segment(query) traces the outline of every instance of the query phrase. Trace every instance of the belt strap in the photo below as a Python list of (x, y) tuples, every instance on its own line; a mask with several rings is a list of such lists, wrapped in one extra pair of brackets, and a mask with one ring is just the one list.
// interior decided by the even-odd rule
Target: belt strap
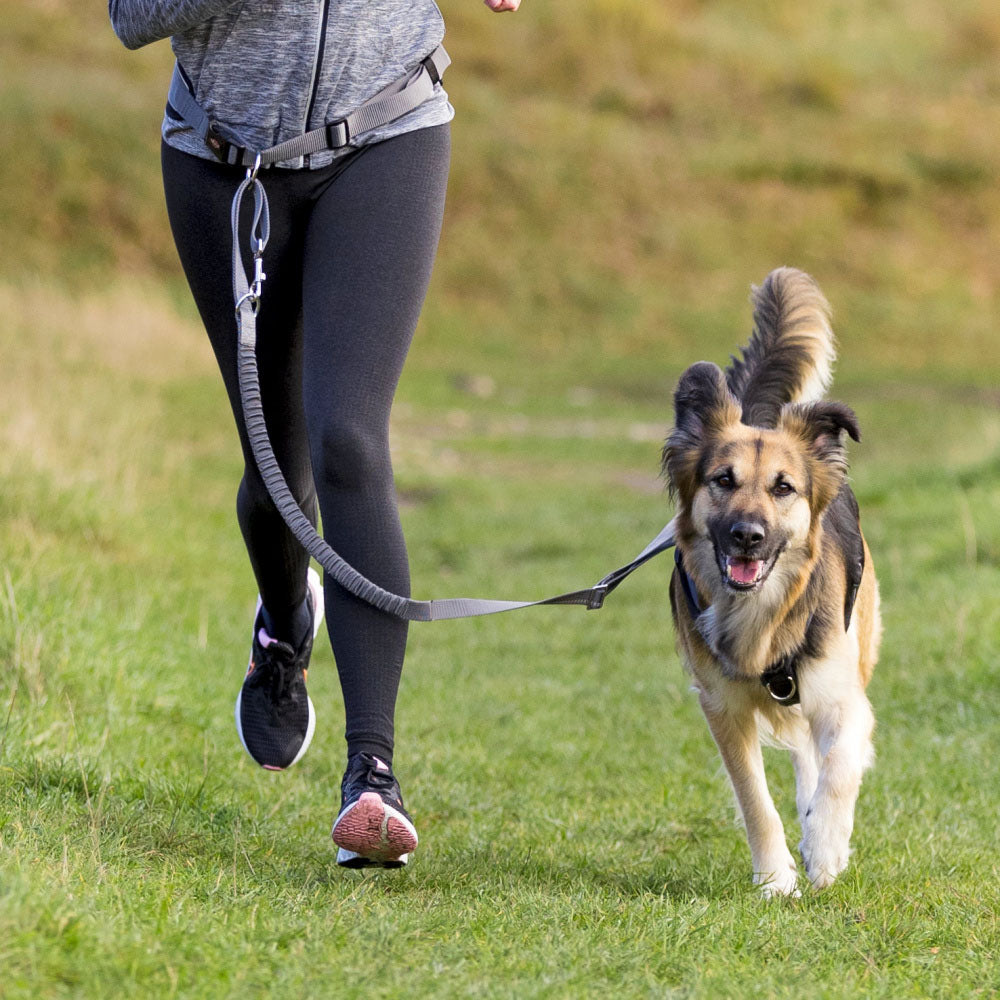
[(412, 72), (392, 83), (345, 117), (264, 150), (257, 151), (227, 139), (219, 132), (216, 124), (197, 102), (179, 64), (175, 64), (168, 95), (168, 107), (199, 136), (220, 160), (229, 164), (251, 167), (259, 160), (259, 167), (266, 167), (318, 152), (347, 147), (353, 138), (392, 122), (413, 110), (430, 98), (451, 60), (443, 46), (439, 46)]

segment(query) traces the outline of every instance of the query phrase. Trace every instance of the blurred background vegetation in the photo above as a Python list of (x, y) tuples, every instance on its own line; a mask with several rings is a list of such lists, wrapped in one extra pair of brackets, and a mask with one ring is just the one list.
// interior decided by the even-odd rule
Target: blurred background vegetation
[[(723, 362), (749, 331), (747, 290), (774, 266), (791, 264), (813, 272), (832, 303), (842, 348), (836, 392), (858, 408), (867, 434), (858, 460), (900, 473), (943, 458), (995, 468), (1000, 436), (1000, 341), (996, 329), (1000, 264), (1000, 8), (973, 0), (830, 0), (806, 6), (789, 0), (747, 6), (734, 0), (528, 0), (517, 16), (490, 16), (473, 0), (444, 0), (448, 45), (456, 62), (447, 83), (457, 113), (447, 218), (434, 281), (401, 390), (394, 428), (400, 483), (460, 468), (475, 473), (484, 455), (567, 477), (594, 475), (586, 441), (607, 438), (604, 450), (655, 483), (655, 451), (670, 418), (670, 396), (677, 373), (699, 357)], [(72, 378), (92, 379), (91, 392), (68, 391), (115, 422), (116, 402), (101, 391), (109, 375), (165, 378), (179, 365), (192, 407), (208, 406), (201, 441), (218, 421), (220, 392), (172, 246), (158, 175), (158, 128), (171, 56), (167, 42), (127, 53), (111, 33), (102, 6), (35, 0), (5, 4), (5, 30), (0, 41), (0, 205), (5, 247), (0, 271), (6, 367), (14, 376), (6, 403), (7, 468), (24, 466), (13, 445), (58, 424), (60, 409), (30, 417), (42, 387), (17, 366), (59, 366), (44, 354), (80, 356)], [(34, 466), (50, 473), (71, 453), (86, 456), (71, 404), (48, 461), (39, 440), (29, 451)]]
[[(926, 371), (984, 384), (983, 358), (996, 353), (994, 322), (1000, 260), (997, 177), (1000, 94), (1000, 8), (973, 0), (838, 0), (813, 4), (675, 0), (529, 0), (517, 17), (485, 17), (474, 0), (446, 0), (447, 40), (456, 62), (447, 84), (458, 112), (448, 218), (430, 308), (423, 362), (435, 364), (468, 339), (493, 356), (522, 356), (529, 372), (553, 359), (604, 363), (641, 354), (659, 369), (686, 363), (692, 339), (714, 358), (747, 326), (742, 313), (749, 284), (780, 263), (814, 271), (840, 315), (850, 370)], [(158, 123), (171, 59), (167, 42), (128, 54), (111, 34), (101, 5), (35, 0), (4, 4), (0, 213), (6, 238), (2, 275), (9, 281), (44, 278), (84, 291), (118, 280), (146, 279), (178, 287), (178, 273), (158, 180)]]

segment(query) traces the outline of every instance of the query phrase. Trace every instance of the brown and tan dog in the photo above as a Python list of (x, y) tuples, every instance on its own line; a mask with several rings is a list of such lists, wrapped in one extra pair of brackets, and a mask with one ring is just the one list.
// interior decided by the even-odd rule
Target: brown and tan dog
[(754, 293), (754, 332), (742, 355), (725, 371), (703, 361), (685, 371), (675, 391), (675, 425), (664, 446), (663, 468), (677, 506), (677, 565), (669, 590), (679, 646), (736, 793), (751, 849), (754, 880), (766, 895), (796, 893), (796, 867), (765, 780), (760, 737), (789, 749), (794, 766), (803, 861), (813, 887), (827, 886), (846, 866), (861, 775), (872, 761), (873, 714), (865, 690), (876, 662), (881, 631), (878, 590), (870, 555), (860, 530), (857, 504), (848, 485), (844, 434), (860, 439), (856, 415), (843, 404), (823, 401), (835, 356), (828, 304), (814, 281), (802, 271), (784, 268), (772, 272)]

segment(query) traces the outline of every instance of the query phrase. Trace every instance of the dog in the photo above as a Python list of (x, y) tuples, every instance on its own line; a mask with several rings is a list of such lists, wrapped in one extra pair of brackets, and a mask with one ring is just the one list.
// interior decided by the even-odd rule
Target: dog
[(845, 436), (860, 441), (857, 417), (847, 405), (825, 400), (836, 352), (829, 305), (814, 280), (802, 271), (780, 267), (753, 290), (754, 328), (750, 341), (724, 372), (714, 364), (700, 361), (683, 372), (674, 394), (674, 425), (663, 447), (663, 473), (676, 506), (676, 564), (669, 587), (678, 646), (734, 788), (750, 847), (754, 880), (765, 896), (798, 894), (798, 872), (766, 783), (760, 740), (787, 748), (794, 767), (801, 856), (813, 888), (827, 887), (848, 865), (855, 806), (863, 774), (873, 761), (874, 714), (865, 692), (877, 659), (881, 633), (878, 589), (872, 559), (860, 528), (858, 504), (849, 486)]

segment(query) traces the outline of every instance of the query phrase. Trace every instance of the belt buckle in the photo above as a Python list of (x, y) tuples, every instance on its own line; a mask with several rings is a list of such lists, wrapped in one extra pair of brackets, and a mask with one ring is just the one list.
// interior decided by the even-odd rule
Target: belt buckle
[[(324, 127), (327, 148), (331, 150), (342, 148), (348, 145), (350, 140), (350, 131), (346, 119), (342, 119), (326, 123)], [(337, 130), (342, 131), (342, 138), (336, 135)]]

